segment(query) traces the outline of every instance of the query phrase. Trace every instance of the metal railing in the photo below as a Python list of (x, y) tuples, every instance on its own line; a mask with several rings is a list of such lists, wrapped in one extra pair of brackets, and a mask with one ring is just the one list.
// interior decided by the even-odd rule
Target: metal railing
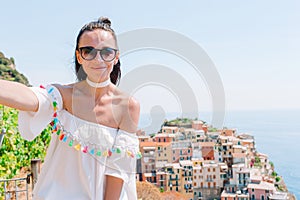
[[(17, 200), (19, 199), (20, 194), (21, 194), (25, 193), (26, 199), (26, 200), (30, 199), (29, 198), (28, 184), (30, 184), (30, 180), (31, 174), (27, 174), (27, 177), (23, 178), (8, 179), (0, 180), (0, 182), (1, 186), (3, 182), (4, 186), (3, 185), (4, 190), (4, 199), (7, 200), (13, 198)], [(25, 185), (25, 189), (20, 189), (19, 186), (20, 184), (21, 186), (22, 182), (26, 182)], [(13, 186), (10, 185), (11, 182), (14, 182)], [(22, 199), (24, 199), (23, 197)]]

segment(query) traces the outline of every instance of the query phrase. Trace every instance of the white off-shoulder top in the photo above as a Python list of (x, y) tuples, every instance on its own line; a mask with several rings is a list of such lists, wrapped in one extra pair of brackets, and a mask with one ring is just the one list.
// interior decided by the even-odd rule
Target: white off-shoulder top
[(90, 122), (77, 117), (62, 108), (62, 98), (59, 90), (55, 87), (50, 85), (45, 88), (39, 88), (35, 87), (31, 88), (36, 95), (39, 101), (39, 108), (37, 112), (19, 112), (19, 130), (22, 136), (28, 140), (33, 140), (50, 123), (52, 126), (52, 136), (43, 167), (33, 192), (33, 199), (42, 200), (102, 200), (104, 197), (104, 192), (106, 175), (114, 176), (123, 179), (124, 181), (120, 199), (129, 200), (137, 199), (135, 174), (136, 172), (136, 159), (140, 158), (138, 139), (134, 133), (129, 133), (125, 131)]

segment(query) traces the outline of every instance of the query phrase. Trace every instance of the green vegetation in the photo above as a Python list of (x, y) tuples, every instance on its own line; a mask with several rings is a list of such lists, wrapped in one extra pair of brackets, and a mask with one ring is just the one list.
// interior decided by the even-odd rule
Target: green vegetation
[(187, 124), (191, 124), (192, 123), (192, 119), (184, 118), (176, 118), (176, 119), (168, 121), (165, 121), (164, 126), (179, 126)]
[(262, 163), (261, 165), (261, 161), (259, 157), (257, 156), (255, 156), (254, 165), (256, 167), (261, 167)]
[(164, 192), (164, 188), (163, 187), (159, 187), (161, 188), (159, 189), (162, 194)]
[[(44, 130), (39, 136), (32, 141), (27, 141), (23, 139), (18, 131), (17, 118), (18, 114), (17, 110), (0, 105), (1, 117), (2, 117), (0, 129), (5, 131), (4, 139), (1, 147), (0, 148), (0, 179), (8, 179), (12, 178), (19, 173), (20, 169), (24, 167), (28, 169), (30, 167), (30, 163), (32, 159), (37, 158), (41, 159), (43, 162), (45, 157), (47, 148), (51, 138), (51, 128), (49, 127)], [(0, 188), (0, 200), (3, 196), (3, 186), (1, 183)]]
[(4, 107), (0, 104), (0, 108), (3, 121), (1, 121), (1, 127), (6, 133), (2, 145), (0, 149), (0, 179), (6, 179), (14, 177), (22, 167), (29, 167), (30, 165), (31, 159), (37, 158), (44, 159), (48, 145), (50, 141), (51, 136), (50, 135), (51, 131), (50, 128), (45, 129), (42, 134), (30, 142), (23, 139), (20, 135), (18, 131), (17, 123), (18, 111), (12, 108)]
[[(191, 125), (192, 123), (192, 121), (197, 120), (199, 119), (197, 118), (193, 119), (187, 118), (180, 118), (176, 117), (178, 118), (171, 120), (170, 121), (166, 120), (165, 121), (163, 124), (163, 126), (176, 126), (180, 127), (178, 126)], [(204, 125), (206, 122), (203, 121)]]
[(22, 74), (18, 72), (15, 68), (15, 62), (14, 58), (6, 58), (2, 52), (0, 52), (0, 79), (9, 80), (22, 83), (28, 86), (29, 86), (29, 83), (26, 77)]

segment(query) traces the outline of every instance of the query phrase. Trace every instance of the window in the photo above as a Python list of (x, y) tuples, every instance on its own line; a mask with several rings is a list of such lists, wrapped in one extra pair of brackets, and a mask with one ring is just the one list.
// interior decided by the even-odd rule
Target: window
[(164, 138), (164, 142), (166, 142), (166, 138)]
[(194, 173), (197, 173), (197, 170), (195, 168)]
[(166, 147), (163, 149), (166, 150)]
[(215, 177), (217, 176), (213, 175), (213, 179), (217, 178)]
[(160, 147), (158, 147), (158, 150), (160, 150)]
[(173, 160), (175, 160), (175, 157), (173, 157)]
[(261, 197), (261, 200), (264, 200), (265, 198), (263, 194)]
[(194, 184), (195, 187), (197, 185), (195, 181)]
[(208, 168), (208, 172), (210, 172), (210, 168)]
[(160, 137), (158, 141), (159, 142), (161, 142)]
[(213, 172), (215, 172), (215, 168), (213, 168)]

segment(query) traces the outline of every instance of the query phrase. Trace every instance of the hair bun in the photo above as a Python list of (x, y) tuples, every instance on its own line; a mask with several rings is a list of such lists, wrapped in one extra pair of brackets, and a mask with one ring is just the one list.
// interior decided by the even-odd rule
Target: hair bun
[(98, 22), (108, 25), (110, 27), (111, 26), (111, 22), (109, 18), (105, 17), (100, 17), (98, 20)]

